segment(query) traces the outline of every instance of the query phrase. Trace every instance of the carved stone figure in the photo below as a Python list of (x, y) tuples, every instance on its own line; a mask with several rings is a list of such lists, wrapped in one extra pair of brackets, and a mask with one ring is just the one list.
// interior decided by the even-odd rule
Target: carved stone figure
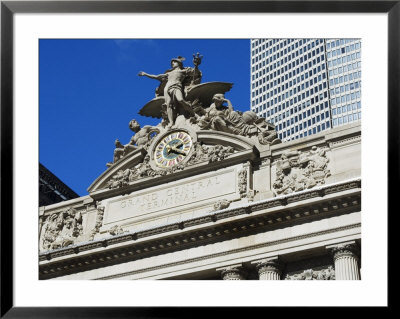
[[(210, 129), (218, 131), (222, 131), (228, 133), (249, 136), (255, 135), (259, 132), (256, 126), (247, 124), (244, 117), (238, 112), (234, 111), (230, 100), (224, 98), (223, 94), (218, 93), (214, 95), (212, 100), (213, 102), (205, 111), (205, 115), (198, 119), (198, 125), (203, 129)], [(222, 105), (226, 101), (227, 106)]]
[(50, 250), (69, 246), (73, 244), (78, 237), (82, 235), (83, 230), (82, 225), (82, 217), (80, 212), (77, 212), (74, 208), (70, 208), (60, 213), (55, 213), (51, 215), (45, 223), (43, 227), (43, 234), (42, 239), (40, 245), (41, 250)]
[(138, 122), (134, 119), (129, 122), (129, 128), (135, 133), (132, 137), (129, 143), (123, 146), (117, 138), (115, 144), (115, 148), (114, 152), (113, 163), (107, 163), (107, 166), (110, 166), (117, 161), (131, 152), (135, 150), (140, 147), (147, 149), (151, 141), (160, 131), (157, 127), (147, 125), (141, 128)]
[(329, 161), (326, 155), (326, 150), (315, 146), (308, 152), (290, 151), (283, 154), (276, 164), (276, 179), (273, 184), (273, 189), (276, 195), (285, 194), (289, 194), (294, 192), (312, 188), (317, 185), (321, 185), (325, 183), (325, 179), (330, 176), (330, 170), (326, 168)]
[[(266, 122), (264, 118), (259, 118), (254, 112), (250, 111), (244, 112), (234, 111), (231, 101), (225, 98), (223, 93), (218, 93), (213, 96), (212, 103), (207, 109), (203, 110), (198, 107), (195, 109), (197, 113), (191, 122), (197, 123), (202, 130), (209, 129), (247, 137), (257, 136), (260, 143), (266, 145), (280, 143), (275, 130), (270, 124)], [(227, 102), (227, 106), (222, 105)]]
[[(168, 121), (167, 127), (171, 127), (175, 122), (176, 115), (186, 112), (193, 113), (193, 111), (190, 103), (184, 99), (184, 84), (187, 83), (188, 79), (193, 78), (193, 75), (199, 76), (198, 72), (196, 72), (191, 68), (184, 68), (183, 65), (184, 57), (179, 56), (176, 58), (171, 59), (171, 68), (162, 74), (154, 75), (143, 72), (139, 72), (138, 76), (145, 76), (149, 78), (159, 80), (163, 86), (164, 106), (166, 110)], [(196, 61), (195, 69), (197, 69), (199, 64), (200, 64), (201, 58), (197, 56)], [(157, 91), (160, 96), (160, 87)]]

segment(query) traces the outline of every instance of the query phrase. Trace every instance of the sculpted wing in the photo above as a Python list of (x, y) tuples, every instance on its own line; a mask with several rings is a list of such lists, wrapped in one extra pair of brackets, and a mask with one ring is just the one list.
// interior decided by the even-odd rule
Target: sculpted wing
[(142, 107), (138, 113), (143, 116), (151, 117), (156, 118), (161, 118), (161, 107), (164, 102), (164, 97), (160, 96), (162, 97), (157, 97), (148, 102), (147, 104)]
[(193, 101), (198, 98), (202, 104), (204, 108), (209, 107), (212, 101), (213, 95), (217, 93), (224, 93), (229, 91), (232, 87), (234, 83), (220, 82), (205, 82), (207, 83), (202, 83), (194, 86), (187, 92), (186, 96), (186, 100)]

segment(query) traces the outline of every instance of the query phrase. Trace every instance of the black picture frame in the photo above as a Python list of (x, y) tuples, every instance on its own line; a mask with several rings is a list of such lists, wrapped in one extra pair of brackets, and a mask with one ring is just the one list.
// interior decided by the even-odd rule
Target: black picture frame
[[(11, 318), (166, 318), (191, 317), (195, 311), (197, 315), (210, 309), (204, 309), (199, 312), (187, 307), (156, 308), (72, 307), (64, 308), (42, 307), (15, 307), (13, 299), (14, 292), (13, 285), (13, 173), (13, 21), (15, 13), (116, 13), (125, 12), (146, 13), (211, 12), (216, 13), (231, 12), (306, 13), (388, 13), (388, 19), (388, 160), (388, 206), (391, 213), (398, 211), (395, 191), (399, 176), (399, 126), (397, 122), (399, 118), (400, 66), (399, 60), (400, 36), (400, 1), (288, 1), (193, 1), (5, 1), (1, 1), (1, 190), (1, 313), (1, 317)], [(227, 310), (221, 308), (214, 309), (213, 315), (222, 315)], [(390, 306), (390, 297), (387, 304)]]

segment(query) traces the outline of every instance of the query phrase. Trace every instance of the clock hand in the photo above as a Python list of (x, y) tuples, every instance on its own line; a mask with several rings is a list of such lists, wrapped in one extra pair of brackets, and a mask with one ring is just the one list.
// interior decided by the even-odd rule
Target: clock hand
[(174, 145), (173, 146), (173, 147), (178, 148), (182, 146), (183, 146), (183, 142), (180, 141), (180, 142)]
[(186, 157), (187, 154), (181, 150), (175, 147), (171, 147), (172, 148), (170, 149), (176, 153), (183, 155), (185, 155)]

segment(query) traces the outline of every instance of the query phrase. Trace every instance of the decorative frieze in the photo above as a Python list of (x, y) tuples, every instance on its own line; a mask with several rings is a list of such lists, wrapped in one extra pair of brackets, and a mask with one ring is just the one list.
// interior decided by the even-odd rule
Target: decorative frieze
[[(197, 217), (180, 223), (176, 223), (141, 231), (135, 232), (135, 238), (141, 238), (153, 236), (160, 234), (201, 224), (209, 223), (218, 220), (222, 220), (236, 216), (246, 215), (265, 209), (282, 206), (281, 199), (271, 199), (252, 204), (246, 209), (242, 207), (234, 208), (229, 208), (213, 215), (207, 216)], [(287, 221), (279, 212), (275, 214), (270, 214), (262, 219), (265, 224), (275, 224)], [(304, 206), (301, 211), (296, 210), (296, 215), (292, 218), (303, 218), (308, 216), (309, 213)], [(357, 197), (351, 196), (341, 198), (342, 202), (348, 201), (350, 203), (356, 199), (359, 204), (360, 200), (360, 195), (355, 196)], [(322, 214), (331, 212), (334, 208), (330, 203), (327, 210), (322, 210)], [(45, 226), (43, 226), (42, 232), (45, 233)], [(75, 244), (80, 242), (77, 237)], [(356, 225), (350, 227), (360, 227), (357, 223)], [(41, 248), (41, 251), (50, 250)], [(278, 220), (279, 215), (282, 217)], [(294, 195), (288, 195), (289, 197)]]
[(327, 167), (329, 160), (326, 155), (326, 148), (322, 148), (313, 146), (311, 150), (307, 152), (297, 151), (289, 151), (282, 154), (280, 159), (276, 163), (276, 179), (273, 185), (273, 189), (275, 196), (283, 194), (287, 194), (312, 188), (325, 183), (326, 178), (330, 176), (330, 171)]
[(329, 268), (318, 270), (308, 269), (298, 274), (286, 275), (285, 280), (335, 280), (335, 271), (332, 266), (327, 267)]

